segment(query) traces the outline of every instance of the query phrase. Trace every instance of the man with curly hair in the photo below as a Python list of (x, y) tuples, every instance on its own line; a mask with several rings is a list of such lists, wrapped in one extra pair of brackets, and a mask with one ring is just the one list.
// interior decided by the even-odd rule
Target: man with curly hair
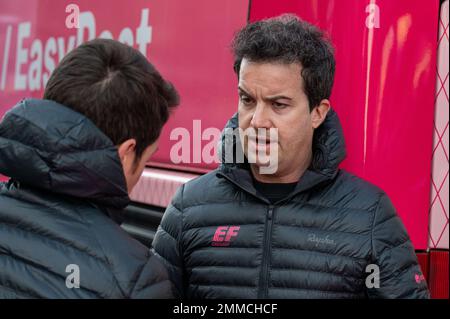
[[(238, 78), (239, 105), (237, 114), (228, 122), (227, 129), (239, 129), (246, 133), (236, 135), (234, 146), (224, 134), (222, 151), (224, 160), (218, 169), (182, 186), (167, 209), (153, 244), (154, 250), (166, 263), (181, 296), (188, 298), (429, 298), (426, 282), (414, 280), (422, 274), (410, 239), (388, 196), (379, 188), (337, 167), (346, 155), (343, 134), (337, 115), (330, 107), (329, 99), (333, 85), (335, 62), (332, 46), (319, 29), (294, 16), (287, 15), (249, 24), (238, 32), (233, 42), (234, 68)], [(275, 170), (264, 170), (269, 163), (259, 154), (268, 151), (272, 157), (272, 149), (276, 156)], [(245, 161), (239, 161), (234, 151), (242, 148)], [(277, 134), (267, 134), (274, 129)]]

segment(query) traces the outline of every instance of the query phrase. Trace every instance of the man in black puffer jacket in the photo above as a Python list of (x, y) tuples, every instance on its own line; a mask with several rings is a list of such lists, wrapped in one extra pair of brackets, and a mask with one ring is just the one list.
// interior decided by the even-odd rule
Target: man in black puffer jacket
[[(186, 298), (428, 298), (429, 294), (423, 277), (408, 235), (388, 197), (382, 190), (338, 168), (345, 155), (344, 139), (338, 118), (331, 108), (329, 101), (335, 66), (332, 48), (318, 29), (291, 15), (250, 24), (238, 33), (233, 44), (235, 55), (235, 70), (238, 75), (240, 100), (237, 114), (228, 122), (227, 129), (239, 128), (246, 133), (229, 140), (226, 129), (223, 138), (223, 160), (220, 168), (182, 186), (167, 209), (153, 243), (154, 250), (166, 263), (180, 295)], [(274, 128), (278, 131), (278, 138), (261, 131)], [(269, 161), (258, 152), (270, 149)], [(238, 154), (242, 148), (246, 161), (240, 162)], [(278, 155), (272, 163), (273, 149), (278, 149)], [(228, 141), (234, 141), (237, 145), (230, 148)], [(252, 136), (249, 128), (258, 132)]]
[(126, 234), (118, 224), (122, 210), (129, 202), (128, 195), (142, 173), (145, 163), (156, 149), (161, 128), (168, 118), (170, 108), (178, 104), (177, 92), (137, 50), (112, 40), (94, 40), (80, 46), (67, 55), (53, 73), (46, 87), (43, 100), (24, 100), (8, 112), (0, 123), (0, 173), (10, 177), (9, 181), (0, 185), (0, 298), (173, 298), (172, 288), (166, 269), (150, 250)]

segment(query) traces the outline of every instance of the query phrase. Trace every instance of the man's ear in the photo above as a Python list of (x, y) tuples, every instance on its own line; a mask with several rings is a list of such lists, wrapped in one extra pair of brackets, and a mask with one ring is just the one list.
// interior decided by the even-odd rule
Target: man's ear
[(311, 112), (312, 125), (314, 129), (318, 128), (323, 122), (325, 119), (328, 112), (330, 108), (330, 101), (327, 99), (323, 99), (318, 106), (315, 107)]
[(126, 172), (130, 171), (132, 168), (134, 164), (136, 153), (135, 155), (136, 145), (136, 140), (134, 139), (128, 139), (118, 146), (118, 153), (123, 167)]

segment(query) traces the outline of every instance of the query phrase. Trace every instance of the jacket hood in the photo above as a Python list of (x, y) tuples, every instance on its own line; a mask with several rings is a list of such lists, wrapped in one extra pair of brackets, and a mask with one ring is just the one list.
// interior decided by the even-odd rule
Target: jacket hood
[[(338, 116), (334, 110), (330, 109), (324, 122), (315, 130), (313, 138), (313, 158), (310, 166), (308, 170), (312, 171), (326, 178), (333, 178), (337, 174), (339, 165), (346, 158), (346, 150), (344, 137), (341, 125)], [(226, 147), (227, 142), (225, 136), (225, 132), (222, 132), (221, 145), (219, 150), (222, 161), (221, 169), (228, 170), (236, 167), (243, 168), (249, 163), (240, 164), (236, 163), (236, 158), (235, 154), (241, 146), (239, 139), (233, 138), (233, 147)], [(226, 123), (225, 129), (233, 129), (238, 128), (238, 115), (236, 112), (231, 119)], [(232, 156), (226, 152), (231, 150), (234, 152)]]
[(60, 104), (48, 100), (28, 99), (20, 102), (6, 114), (0, 123), (0, 173), (10, 177), (14, 180), (30, 186), (60, 194), (82, 198), (104, 206), (123, 208), (129, 203), (125, 177), (116, 147), (109, 138), (86, 117)]

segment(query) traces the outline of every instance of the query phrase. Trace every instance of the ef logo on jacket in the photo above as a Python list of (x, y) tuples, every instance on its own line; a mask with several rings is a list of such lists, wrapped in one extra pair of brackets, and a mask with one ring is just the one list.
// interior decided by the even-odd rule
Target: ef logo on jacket
[(229, 246), (233, 238), (237, 236), (240, 229), (240, 226), (219, 226), (216, 230), (212, 240), (212, 246)]

